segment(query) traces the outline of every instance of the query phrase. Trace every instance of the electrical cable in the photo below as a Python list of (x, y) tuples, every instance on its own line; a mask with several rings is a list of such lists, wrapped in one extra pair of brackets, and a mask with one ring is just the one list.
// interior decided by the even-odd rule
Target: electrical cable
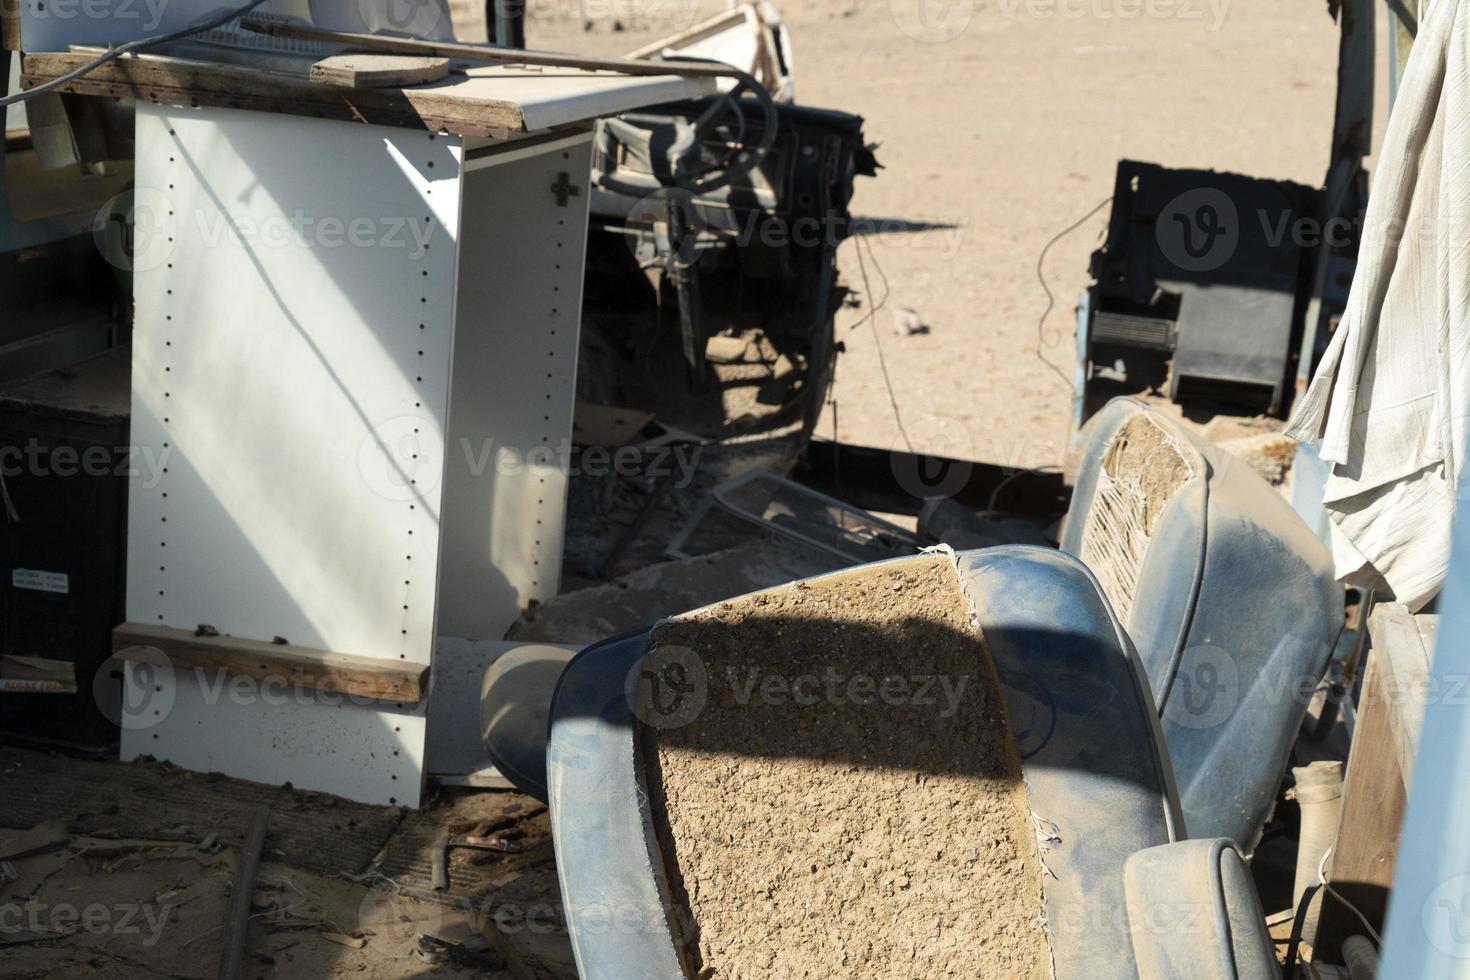
[(1320, 889), (1321, 885), (1313, 885), (1304, 889), (1293, 918), (1293, 924), (1284, 961), (1285, 970), (1283, 975), (1290, 978), (1296, 976), (1301, 943), (1310, 906), (1316, 894)]
[[(863, 236), (856, 236), (855, 241), (855, 249), (864, 286), (865, 294), (870, 299), (870, 309), (858, 323), (867, 322), (873, 335), (879, 364), (896, 424), (908, 452), (914, 454), (914, 448), (904, 425), (896, 397), (895, 389), (887, 367), (882, 345), (875, 323), (875, 314), (888, 299), (887, 280), (884, 275), (885, 292), (883, 298), (876, 305), (871, 303), (872, 293), (867, 271), (867, 267), (862, 255)], [(870, 254), (878, 271), (882, 275), (876, 256), (871, 256), (871, 245)]]
[(879, 277), (883, 292), (882, 297), (874, 301), (871, 295), (867, 297), (870, 302), (870, 311), (849, 325), (849, 331), (855, 330), (869, 320), (876, 316), (877, 312), (884, 307), (891, 293), (891, 287), (887, 277), (873, 251), (871, 243), (867, 242), (865, 235), (856, 235), (854, 239), (854, 247), (858, 252), (858, 258), (861, 269), (862, 265), (861, 249), (865, 246), (868, 250), (868, 256), (873, 264), (875, 274)]
[(1295, 977), (1301, 943), (1310, 906), (1318, 890), (1325, 890), (1356, 916), (1376, 945), (1381, 949), (1382, 943), (1380, 935), (1358, 909), (1327, 882), (1325, 875), (1325, 866), (1334, 849), (1329, 847), (1319, 861), (1317, 872), (1318, 882), (1304, 889), (1296, 911), (1284, 962), (1287, 977)]
[(1326, 892), (1334, 897), (1356, 917), (1377, 946), (1382, 947), (1382, 941), (1380, 936), (1363, 913), (1331, 885), (1325, 878), (1325, 865), (1335, 848), (1329, 847), (1323, 854), (1318, 866), (1318, 883)]
[(263, 4), (266, 0), (252, 0), (247, 4), (232, 9), (203, 23), (164, 34), (135, 39), (111, 48), (94, 60), (27, 90), (0, 99), (0, 107), (6, 107), (26, 101), (36, 96), (54, 91), (120, 57), (130, 53), (218, 28), (246, 14)]
[(1045, 343), (1045, 321), (1055, 306), (1055, 298), (1048, 285), (1043, 272), (1043, 263), (1048, 252), (1059, 241), (1080, 227), (1110, 203), (1114, 199), (1110, 195), (1072, 224), (1057, 234), (1044, 245), (1038, 256), (1036, 267), (1037, 278), (1047, 296), (1047, 303), (1038, 323), (1038, 336), (1036, 356), (1061, 378), (1068, 388), (1073, 387), (1073, 380), (1067, 377), (1065, 373), (1043, 355), (1042, 350)]

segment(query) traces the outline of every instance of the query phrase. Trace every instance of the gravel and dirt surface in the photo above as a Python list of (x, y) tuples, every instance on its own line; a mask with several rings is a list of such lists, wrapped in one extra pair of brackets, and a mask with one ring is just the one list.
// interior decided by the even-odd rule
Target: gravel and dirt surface
[(647, 729), (651, 798), (678, 905), (691, 913), (691, 976), (721, 978), (1046, 977), (1050, 972), (1042, 909), (1042, 866), (1018, 759), (994, 671), (949, 557), (920, 556), (743, 597), (659, 625), (654, 650), (701, 659), (709, 682), (709, 701), (687, 725)]
[[(1322, 0), (788, 0), (779, 4), (794, 44), (798, 102), (861, 114), (885, 170), (858, 183), (852, 211), (867, 233), (841, 250), (842, 276), (864, 302), (839, 313), (838, 336), (848, 349), (837, 368), (835, 396), (816, 433), (889, 449), (905, 446), (884, 382), (879, 346), (909, 441), (919, 450), (1025, 466), (1060, 464), (1068, 428), (1075, 300), (1087, 283), (1088, 258), (1107, 224), (1105, 205), (1047, 251), (1040, 269), (1055, 300), (1042, 333), (1037, 328), (1049, 298), (1036, 273), (1045, 245), (1110, 197), (1117, 161), (1126, 158), (1321, 184), (1327, 164), (1335, 88), (1337, 30)], [(680, 29), (723, 7), (710, 0), (557, 0), (530, 4), (529, 45), (615, 55)], [(899, 337), (893, 316), (897, 308), (913, 310), (927, 331)], [(866, 292), (885, 303), (874, 317)]]
[[(323, 794), (185, 771), (163, 763), (88, 760), (0, 745), (0, 978), (22, 980), (62, 977), (98, 980), (205, 980), (216, 975), (241, 841), (254, 808), (268, 803), (271, 814), (244, 944), (243, 979), (357, 977), (366, 980), (477, 977), (525, 980), (527, 962), (541, 965), (544, 978), (575, 977), (560, 911), (545, 806), (518, 794), (441, 790), (418, 811), (362, 805)], [(431, 866), (438, 839), (466, 834), (515, 840), (518, 847), (506, 853), (456, 848), (448, 852), (448, 890), (433, 891)], [(454, 946), (421, 947), (422, 934)]]

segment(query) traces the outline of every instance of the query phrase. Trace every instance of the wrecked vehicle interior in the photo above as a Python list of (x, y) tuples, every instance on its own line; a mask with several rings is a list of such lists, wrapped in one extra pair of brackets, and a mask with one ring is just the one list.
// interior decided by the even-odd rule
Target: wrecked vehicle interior
[[(1470, 955), (1470, 857), (1461, 828), (1470, 755), (1455, 629), (1470, 608), (1470, 531), (1454, 523), (1466, 410), (1464, 148), (1470, 2), (1167, 5), (766, 3), (183, 0), (131, 5), (22, 0), (4, 9), (5, 157), (0, 182), (0, 555), (0, 978), (470, 977), (695, 980), (766, 977), (1461, 978)], [(1199, 91), (1149, 104), (1084, 76), (1159, 51), (1158, 71), (1194, 43), (1228, 63)], [(1234, 99), (1292, 152), (1237, 154), (1211, 128)], [(1268, 43), (1302, 52), (1251, 101), (1247, 52)], [(1095, 88), (1072, 103), (1026, 95), (1051, 84)]]

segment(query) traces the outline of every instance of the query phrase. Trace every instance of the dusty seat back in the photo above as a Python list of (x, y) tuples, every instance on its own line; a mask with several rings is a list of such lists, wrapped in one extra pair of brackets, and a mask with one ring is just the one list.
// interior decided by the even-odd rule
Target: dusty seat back
[(1334, 580), (1330, 555), (1282, 497), (1247, 465), (1137, 401), (1116, 398), (1091, 422), (1061, 548), (1081, 558), (1098, 578), (1133, 641), (1146, 670), (1176, 774), (1187, 829), (1190, 837), (1227, 837), (1252, 848), (1269, 811), (1310, 694), (1323, 673), (1342, 622), (1342, 591)]
[(1094, 577), (1076, 559), (1048, 548), (1010, 546), (958, 554), (958, 568), (996, 666), (1017, 743), (1033, 812), (1055, 835), (1046, 852), (1045, 900), (1056, 978), (1134, 977), (1130, 942), (1118, 912), (1125, 900), (1121, 870), (1129, 854), (1183, 837), (1174, 779), (1141, 663)]
[[(1076, 559), (1048, 548), (1006, 547), (955, 555), (956, 571), (995, 667), (1047, 873), (1042, 879), (1045, 926), (1056, 977), (1101, 980), (1136, 977), (1132, 939), (1124, 916), (1124, 862), (1132, 852), (1178, 839), (1180, 820), (1167, 756), (1140, 663), (1093, 577)], [(688, 915), (675, 907), (670, 870), (674, 856), (664, 852), (657, 833), (643, 738), (634, 708), (638, 681), (650, 652), (651, 630), (588, 647), (569, 664), (556, 691), (547, 761), (549, 801), (563, 901), (580, 974), (585, 979), (683, 978), (688, 964), (678, 937)], [(730, 808), (750, 813), (751, 801), (730, 799)], [(740, 888), (743, 883), (732, 879), (716, 887)]]

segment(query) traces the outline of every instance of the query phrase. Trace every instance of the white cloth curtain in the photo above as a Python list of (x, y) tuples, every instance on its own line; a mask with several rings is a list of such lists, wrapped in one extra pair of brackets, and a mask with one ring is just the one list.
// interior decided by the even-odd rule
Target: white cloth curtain
[(1392, 591), (1397, 599), (1417, 611), (1437, 594), (1445, 574), (1470, 403), (1470, 179), (1470, 0), (1438, 0), (1421, 23), (1388, 124), (1365, 218), (1361, 249), (1345, 315), (1286, 432), (1301, 441), (1321, 441), (1321, 457), (1333, 465), (1324, 492), (1339, 578)]

